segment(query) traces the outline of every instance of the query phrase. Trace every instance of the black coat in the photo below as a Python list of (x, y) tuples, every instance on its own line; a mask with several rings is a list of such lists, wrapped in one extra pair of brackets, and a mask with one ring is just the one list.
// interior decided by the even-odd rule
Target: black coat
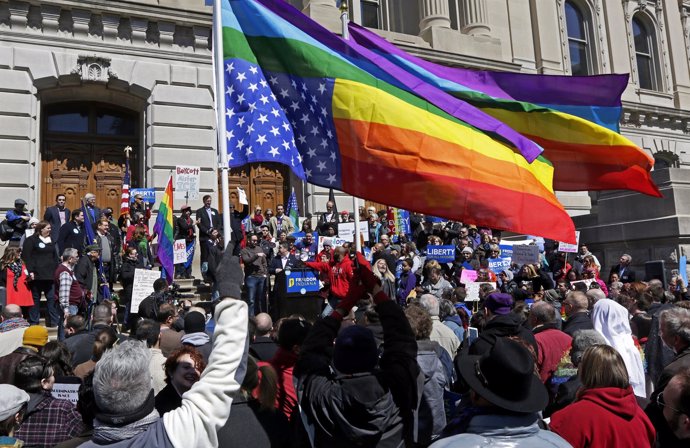
[(278, 269), (285, 270), (297, 268), (301, 263), (301, 261), (297, 259), (293, 254), (289, 254), (285, 268), (283, 268), (282, 261), (281, 257), (279, 256), (274, 257), (270, 262), (268, 268), (270, 274), (275, 275)]
[(204, 206), (196, 211), (196, 220), (199, 221), (198, 227), (199, 229), (199, 241), (201, 242), (209, 240), (211, 230), (214, 228), (219, 230), (222, 229), (222, 223), (221, 216), (217, 209), (211, 207), (212, 218), (210, 219)]
[(248, 400), (238, 396), (232, 401), (231, 412), (232, 418), (228, 419), (226, 423), (218, 432), (219, 447), (234, 447), (270, 448), (289, 447), (291, 442), (290, 431), (290, 425), (284, 414), (278, 410), (262, 410), (257, 400), (252, 399)]
[(478, 339), (470, 346), (470, 355), (478, 355), (488, 353), (494, 345), (498, 337), (518, 336), (533, 347), (535, 354), (538, 354), (538, 347), (536, 341), (532, 332), (523, 325), (523, 321), (519, 315), (512, 313), (504, 315), (497, 315), (488, 321), (484, 329), (479, 335)]
[(562, 331), (572, 337), (576, 331), (593, 329), (594, 328), (590, 317), (587, 312), (579, 312), (575, 314), (570, 316), (569, 316), (563, 324)]
[[(620, 276), (620, 283), (631, 283), (636, 281), (636, 275), (634, 270), (629, 266), (625, 268), (622, 276)], [(621, 267), (619, 263), (618, 265), (612, 267), (610, 272), (609, 277), (614, 273), (619, 274)]]
[(254, 342), (251, 343), (249, 347), (249, 354), (253, 356), (260, 361), (269, 361), (273, 358), (277, 351), (278, 346), (274, 340), (268, 336), (260, 336), (255, 338)]
[(83, 225), (79, 225), (73, 221), (66, 224), (60, 228), (58, 239), (58, 246), (61, 253), (68, 248), (73, 248), (78, 249), (79, 255), (83, 254), (85, 245), (85, 238), (86, 238)]
[(45, 211), (43, 219), (51, 224), (51, 239), (55, 242), (57, 242), (59, 238), (59, 231), (62, 226), (62, 222), (60, 218), (60, 214), (64, 215), (65, 224), (69, 223), (71, 213), (68, 208), (64, 208), (61, 210), (56, 206), (49, 206)]
[(417, 344), (409, 324), (401, 308), (393, 301), (388, 300), (376, 306), (384, 332), (383, 355), (379, 362), (379, 368), (372, 373), (349, 376), (335, 376), (330, 369), (332, 345), (340, 327), (340, 322), (331, 316), (316, 322), (303, 343), (299, 359), (294, 370), (294, 376), (299, 384), (295, 388), (303, 388), (301, 404), (304, 413), (315, 428), (315, 446), (343, 447), (360, 446), (402, 446), (405, 429), (409, 429), (412, 422), (412, 413), (416, 409), (419, 395), (416, 384), (421, 372), (416, 360)]
[(175, 228), (174, 237), (176, 240), (183, 239), (188, 243), (189, 243), (195, 240), (195, 231), (194, 222), (192, 218), (187, 219), (182, 216), (176, 219), (175, 224)]
[(123, 290), (121, 297), (121, 304), (130, 304), (135, 274), (135, 268), (144, 268), (144, 264), (139, 258), (135, 261), (126, 258), (123, 262), (119, 277)]
[(27, 268), (28, 272), (34, 274), (34, 280), (47, 280), (54, 281), (54, 277), (55, 271), (59, 263), (56, 246), (54, 242), (44, 243), (40, 240), (39, 235), (36, 233), (24, 241), (22, 249), (22, 258)]
[(161, 416), (166, 413), (170, 411), (174, 410), (178, 408), (182, 405), (182, 399), (175, 389), (171, 384), (167, 384), (155, 397), (155, 407), (158, 412)]
[(94, 267), (95, 265), (88, 255), (83, 255), (79, 260), (77, 264), (74, 269), (74, 274), (77, 279), (84, 290), (85, 291), (91, 291), (95, 298), (97, 291), (92, 291), (91, 290), (92, 285), (93, 281), (94, 271)]

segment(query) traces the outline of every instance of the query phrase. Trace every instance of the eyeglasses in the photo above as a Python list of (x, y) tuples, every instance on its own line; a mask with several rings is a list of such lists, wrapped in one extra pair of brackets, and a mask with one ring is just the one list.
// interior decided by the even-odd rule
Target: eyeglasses
[(663, 396), (663, 392), (657, 396), (656, 400), (656, 404), (661, 408), (666, 407), (679, 414), (688, 414), (687, 412), (676, 408), (672, 407), (665, 403)]

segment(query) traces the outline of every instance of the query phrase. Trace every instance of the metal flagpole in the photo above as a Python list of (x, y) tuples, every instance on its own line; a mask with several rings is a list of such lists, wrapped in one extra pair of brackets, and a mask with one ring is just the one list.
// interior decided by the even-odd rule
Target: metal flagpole
[[(355, 247), (358, 252), (362, 252), (362, 244), (359, 227), (360, 223), (359, 209), (360, 199), (353, 195), (353, 210), (355, 225), (354, 237), (355, 241)], [(348, 2), (344, 0), (336, 0), (339, 4), (341, 24), (342, 25), (341, 32), (343, 39), (349, 40), (349, 35), (348, 24), (349, 20), (348, 7)]]
[(221, 187), (223, 226), (224, 243), (227, 245), (231, 238), (230, 213), (230, 201), (228, 175), (229, 171), (227, 149), (226, 131), (225, 110), (226, 109), (224, 91), (225, 93), (222, 24), (222, 9), (221, 0), (215, 0), (213, 10), (213, 52), (215, 76), (215, 100), (217, 120), (217, 142), (219, 154), (219, 167), (221, 171)]

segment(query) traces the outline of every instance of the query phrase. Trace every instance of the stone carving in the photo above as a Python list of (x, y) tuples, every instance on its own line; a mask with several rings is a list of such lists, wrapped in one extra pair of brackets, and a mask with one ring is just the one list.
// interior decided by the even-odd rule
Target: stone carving
[(110, 68), (110, 59), (96, 56), (85, 56), (83, 55), (78, 58), (77, 66), (70, 72), (81, 77), (82, 81), (87, 82), (107, 83), (111, 79), (117, 79), (118, 77), (116, 73)]

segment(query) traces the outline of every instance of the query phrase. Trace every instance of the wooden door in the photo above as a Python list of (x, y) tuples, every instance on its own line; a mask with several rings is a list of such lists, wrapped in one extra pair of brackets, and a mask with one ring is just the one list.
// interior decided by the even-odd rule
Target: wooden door
[[(61, 193), (66, 195), (66, 206), (72, 210), (81, 206), (81, 201), (84, 195), (89, 192), (96, 195), (96, 203), (99, 208), (111, 207), (117, 217), (120, 208), (122, 183), (125, 167), (125, 156), (122, 145), (108, 144), (97, 144), (62, 142), (52, 142), (48, 141), (42, 155), (42, 171), (43, 175), (42, 190), (42, 208), (38, 213), (42, 214), (46, 207), (53, 205), (56, 195)], [(136, 167), (136, 150), (130, 157), (130, 167)]]
[[(234, 168), (229, 171), (229, 178), (230, 200), (237, 210), (242, 210), (238, 200), (237, 187), (242, 187), (247, 194), (251, 214), (256, 206), (260, 205), (264, 211), (268, 208), (275, 209), (278, 204), (285, 205), (289, 195), (287, 181), (289, 177), (287, 167), (283, 165), (274, 163), (255, 163), (238, 168)], [(223, 198), (219, 198), (219, 207), (222, 207)], [(219, 178), (219, 192), (221, 191)]]

